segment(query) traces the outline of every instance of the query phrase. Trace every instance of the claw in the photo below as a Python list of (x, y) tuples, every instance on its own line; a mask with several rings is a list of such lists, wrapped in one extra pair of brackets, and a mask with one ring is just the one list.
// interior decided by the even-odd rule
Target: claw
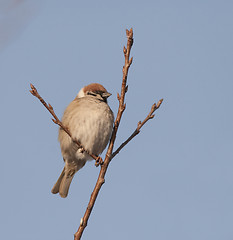
[(96, 158), (95, 165), (97, 168), (98, 166), (103, 164), (104, 163), (102, 158), (99, 156)]

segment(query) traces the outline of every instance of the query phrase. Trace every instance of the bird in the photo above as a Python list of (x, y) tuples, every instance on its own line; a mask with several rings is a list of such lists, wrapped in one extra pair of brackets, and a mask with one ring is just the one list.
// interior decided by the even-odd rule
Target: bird
[[(112, 95), (99, 83), (91, 83), (80, 90), (74, 100), (69, 104), (65, 110), (61, 121), (64, 126), (69, 129), (72, 138), (60, 127), (58, 137), (60, 144), (61, 151), (65, 165), (57, 181), (51, 191), (54, 195), (58, 193), (63, 198), (67, 197), (71, 182), (76, 172), (84, 166), (88, 160), (93, 160), (88, 153), (92, 153), (97, 156), (101, 154), (108, 144), (113, 129), (114, 115), (107, 102), (107, 98)], [(82, 147), (78, 146), (72, 139), (76, 140), (81, 143)], [(89, 152), (83, 151), (83, 148)]]

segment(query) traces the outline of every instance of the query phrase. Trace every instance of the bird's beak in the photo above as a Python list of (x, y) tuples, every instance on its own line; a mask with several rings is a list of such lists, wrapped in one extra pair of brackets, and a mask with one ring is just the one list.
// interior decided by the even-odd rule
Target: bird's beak
[(113, 94), (106, 92), (104, 92), (103, 94), (102, 92), (102, 97), (107, 98)]

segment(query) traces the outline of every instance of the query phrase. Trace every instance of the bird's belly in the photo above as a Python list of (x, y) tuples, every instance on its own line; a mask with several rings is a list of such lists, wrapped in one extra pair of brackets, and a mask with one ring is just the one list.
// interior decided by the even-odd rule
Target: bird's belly
[[(112, 130), (112, 121), (108, 115), (107, 113), (105, 117), (104, 115), (95, 114), (95, 116), (93, 116), (85, 117), (85, 121), (82, 122), (82, 124), (77, 124), (78, 127), (74, 130), (73, 134), (72, 134), (74, 138), (78, 140), (86, 150), (90, 153), (97, 155), (101, 154), (102, 152), (105, 148), (109, 140)], [(78, 158), (86, 156), (87, 160), (92, 158), (87, 157), (86, 154), (80, 153), (80, 150), (77, 150), (75, 155)]]

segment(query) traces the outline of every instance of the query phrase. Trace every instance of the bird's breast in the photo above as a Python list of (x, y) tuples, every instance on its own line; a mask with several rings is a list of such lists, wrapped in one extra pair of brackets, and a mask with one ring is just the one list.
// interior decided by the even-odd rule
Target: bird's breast
[[(91, 153), (98, 155), (103, 151), (106, 146), (108, 142), (112, 132), (113, 122), (113, 114), (111, 110), (107, 104), (101, 101), (96, 101), (91, 99), (87, 101), (81, 98), (80, 101), (73, 101), (67, 108), (64, 114), (62, 121), (64, 125), (68, 127), (70, 131), (73, 138), (78, 140), (84, 147), (87, 150)], [(62, 149), (62, 142), (59, 138), (61, 145)], [(79, 155), (81, 153), (76, 153)]]

